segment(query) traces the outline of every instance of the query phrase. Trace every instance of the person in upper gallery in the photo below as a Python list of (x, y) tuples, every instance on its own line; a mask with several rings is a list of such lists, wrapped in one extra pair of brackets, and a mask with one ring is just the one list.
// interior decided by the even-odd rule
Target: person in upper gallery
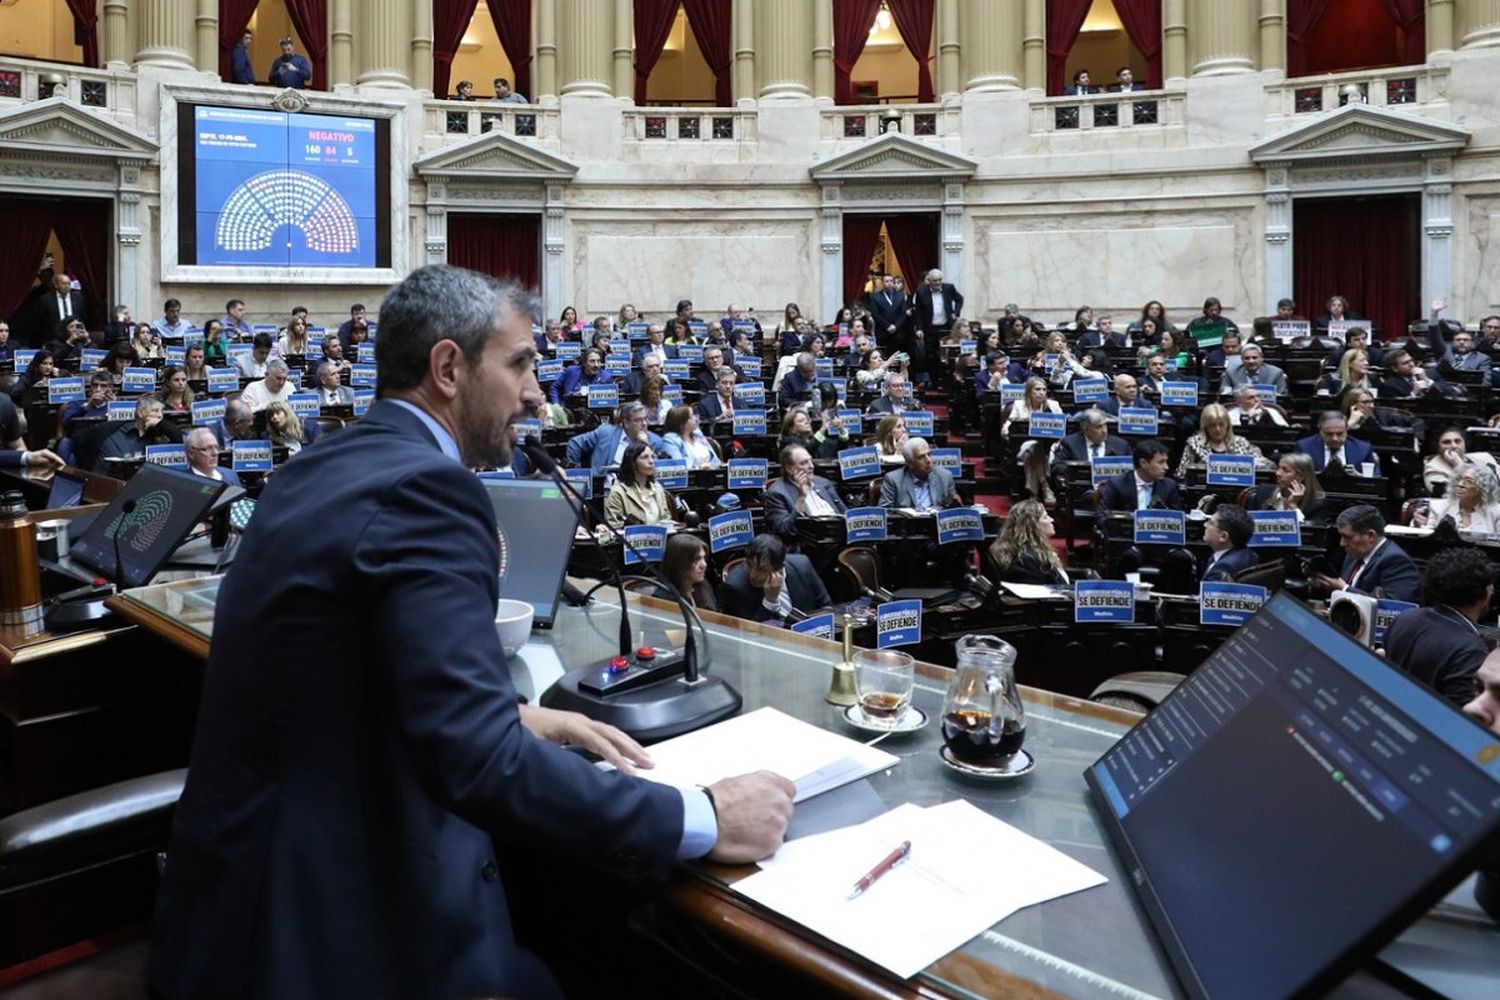
[[(1145, 321), (1150, 318), (1156, 322), (1158, 331), (1174, 331), (1178, 328), (1170, 321), (1165, 313), (1163, 304), (1158, 300), (1149, 300), (1142, 308), (1140, 317), (1128, 327), (1127, 332), (1132, 335), (1143, 334)], [(1151, 346), (1155, 346), (1160, 341), (1154, 341)]]
[(1337, 368), (1347, 350), (1358, 349), (1366, 352), (1371, 366), (1382, 367), (1386, 359), (1383, 349), (1371, 345), (1369, 331), (1360, 327), (1348, 329), (1343, 345), (1334, 345), (1323, 362), (1324, 367)]
[(1500, 480), (1492, 468), (1468, 461), (1456, 470), (1447, 496), (1419, 503), (1413, 514), (1411, 523), (1418, 527), (1435, 527), (1448, 519), (1459, 532), (1489, 535), (1500, 534)]
[(1318, 380), (1316, 390), (1319, 395), (1330, 395), (1337, 396), (1351, 389), (1362, 389), (1373, 391), (1377, 388), (1374, 381), (1370, 376), (1370, 362), (1368, 354), (1362, 349), (1352, 348), (1343, 352), (1337, 371), (1328, 373)]
[(717, 422), (728, 424), (732, 421), (735, 407), (734, 390), (737, 379), (735, 371), (726, 364), (717, 369), (713, 393), (703, 395), (698, 402), (698, 413), (701, 421), (711, 425)]
[(1283, 427), (1288, 426), (1287, 419), (1278, 407), (1266, 405), (1258, 390), (1247, 384), (1236, 390), (1233, 399), (1233, 404), (1228, 410), (1229, 418), (1232, 425), (1239, 427), (1251, 427), (1263, 425)]
[(868, 444), (873, 444), (876, 448), (882, 465), (900, 465), (905, 461), (901, 449), (908, 437), (904, 421), (898, 415), (887, 415), (878, 422), (874, 433)]
[(965, 298), (953, 284), (945, 281), (941, 270), (935, 268), (928, 271), (922, 285), (915, 290), (912, 299), (913, 332), (925, 352), (926, 362), (925, 371), (933, 378), (940, 369), (939, 342), (961, 314)]
[(612, 528), (617, 530), (629, 524), (653, 524), (670, 522), (675, 519), (676, 507), (673, 499), (656, 479), (656, 457), (651, 445), (638, 440), (628, 442), (622, 455), (616, 480), (610, 488), (604, 502), (605, 521)]
[(1063, 92), (1064, 96), (1075, 96), (1095, 94), (1099, 92), (1099, 88), (1092, 84), (1089, 70), (1085, 68), (1077, 71), (1073, 76), (1071, 85), (1066, 86)]
[(511, 89), (510, 81), (502, 77), (498, 77), (493, 80), (494, 100), (501, 103), (528, 104), (528, 100), (525, 96)]
[(1218, 403), (1211, 403), (1201, 409), (1200, 430), (1187, 440), (1180, 458), (1176, 474), (1179, 479), (1184, 478), (1190, 467), (1206, 466), (1210, 456), (1216, 454), (1254, 457), (1257, 466), (1269, 467), (1269, 463), (1255, 444), (1235, 434), (1226, 409)]
[(1364, 475), (1363, 466), (1370, 463), (1373, 467), (1375, 474), (1379, 475), (1379, 460), (1368, 443), (1348, 435), (1347, 420), (1340, 411), (1324, 411), (1318, 419), (1318, 433), (1298, 440), (1297, 449), (1311, 457), (1316, 472), (1340, 471), (1347, 475)]
[(1204, 541), (1210, 553), (1200, 578), (1201, 582), (1233, 582), (1237, 575), (1258, 565), (1259, 561), (1256, 553), (1247, 547), (1254, 532), (1254, 522), (1245, 510), (1234, 504), (1220, 503), (1204, 524)]
[(602, 423), (593, 430), (570, 438), (566, 450), (566, 463), (573, 468), (589, 468), (596, 476), (619, 466), (628, 447), (635, 443), (642, 443), (656, 453), (667, 453), (667, 448), (663, 440), (648, 427), (648, 413), (638, 401), (621, 403), (617, 411), (615, 424)]
[(920, 437), (908, 437), (901, 446), (904, 466), (885, 473), (880, 490), (879, 505), (888, 508), (910, 508), (922, 512), (946, 509), (960, 504), (953, 475), (933, 463), (929, 441)]
[(472, 81), (466, 80), (460, 80), (454, 93), (449, 99), (454, 101), (471, 102), (475, 100)]
[(807, 556), (787, 552), (783, 541), (774, 534), (761, 534), (752, 539), (745, 551), (745, 559), (725, 575), (719, 604), (724, 612), (739, 618), (763, 622), (785, 622), (831, 604), (831, 600), (825, 587)]
[(1051, 542), (1055, 534), (1055, 525), (1045, 506), (1036, 500), (1023, 500), (1012, 507), (997, 536), (988, 549), (989, 556), (999, 573), (1000, 582), (1031, 585), (1067, 585), (1071, 581)]
[(1051, 471), (1054, 476), (1062, 477), (1067, 462), (1088, 462), (1097, 457), (1123, 457), (1131, 455), (1130, 444), (1123, 438), (1110, 434), (1107, 415), (1100, 409), (1091, 407), (1078, 415), (1077, 420), (1080, 430), (1065, 437), (1053, 447), (1051, 455)]
[(575, 394), (585, 393), (588, 387), (595, 385), (610, 385), (614, 381), (604, 369), (604, 354), (596, 348), (589, 347), (580, 354), (579, 361), (565, 369), (562, 376), (552, 382), (548, 390), (548, 399), (555, 404), (561, 404)]
[(1291, 510), (1297, 513), (1299, 521), (1321, 522), (1327, 511), (1326, 496), (1309, 456), (1300, 452), (1290, 452), (1280, 456), (1275, 467), (1275, 483), (1253, 486), (1247, 501), (1247, 508), (1254, 510)]
[(897, 292), (894, 277), (886, 274), (882, 279), (881, 288), (872, 294), (870, 305), (876, 342), (888, 354), (899, 349), (903, 329), (907, 321), (908, 309), (912, 306), (904, 292)]
[(255, 77), (250, 57), (253, 40), (253, 33), (247, 30), (242, 33), (239, 43), (231, 51), (231, 69), (229, 82), (237, 84), (255, 84), (257, 81)]
[(1116, 72), (1116, 82), (1112, 84), (1108, 88), (1110, 92), (1120, 92), (1141, 91), (1146, 89), (1145, 85), (1134, 81), (1132, 69), (1128, 66), (1121, 66)]
[(1204, 301), (1202, 313), (1191, 320), (1187, 325), (1186, 330), (1190, 335), (1196, 330), (1213, 327), (1222, 324), (1225, 331), (1232, 330), (1239, 332), (1237, 324), (1231, 319), (1223, 315), (1223, 309), (1221, 301), (1216, 297), (1209, 297)]
[(882, 395), (873, 400), (865, 411), (870, 414), (898, 415), (919, 408), (919, 404), (907, 395), (908, 384), (904, 375), (898, 371), (890, 373), (885, 379)]
[(1424, 607), (1403, 610), (1388, 626), (1384, 642), (1386, 660), (1430, 688), (1456, 707), (1463, 708), (1475, 694), (1475, 675), (1490, 650), (1478, 633), (1477, 623), (1486, 613), (1494, 593), (1494, 583), (1497, 567), (1479, 550), (1467, 547), (1443, 549), (1432, 556), (1423, 570)]
[(1315, 320), (1315, 327), (1326, 329), (1332, 321), (1363, 320), (1367, 318), (1354, 311), (1350, 310), (1348, 300), (1341, 295), (1333, 295), (1328, 300), (1325, 307), (1326, 311)]
[(668, 412), (663, 427), (663, 445), (668, 458), (685, 460), (688, 470), (703, 468), (719, 468), (723, 462), (712, 440), (702, 433), (698, 413), (691, 406), (677, 405)]
[(1136, 444), (1132, 453), (1135, 469), (1106, 480), (1099, 485), (1098, 500), (1100, 510), (1127, 512), (1150, 509), (1185, 510), (1185, 502), (1177, 482), (1168, 476), (1169, 456), (1167, 448), (1157, 439), (1145, 439)]
[(708, 559), (709, 553), (707, 545), (696, 536), (682, 532), (677, 532), (668, 537), (661, 565), (662, 573), (670, 580), (690, 606), (700, 610), (717, 611), (718, 605), (712, 587), (707, 581)]
[(1435, 495), (1444, 491), (1451, 482), (1458, 469), (1466, 463), (1482, 465), (1500, 474), (1500, 465), (1491, 453), (1482, 451), (1468, 452), (1464, 429), (1457, 425), (1450, 425), (1443, 428), (1437, 439), (1433, 453), (1423, 461), (1423, 481), (1428, 491)]
[(1089, 349), (1103, 347), (1125, 348), (1128, 344), (1127, 334), (1114, 330), (1112, 316), (1108, 314), (1100, 314), (1095, 321), (1096, 327), (1085, 329), (1075, 343), (1081, 349)]
[(778, 454), (782, 475), (768, 485), (763, 494), (767, 529), (791, 544), (797, 540), (796, 518), (800, 516), (831, 517), (845, 514), (846, 508), (835, 485), (825, 478), (815, 474), (813, 459), (807, 448), (794, 442), (781, 447)]
[(1286, 395), (1289, 390), (1287, 374), (1279, 367), (1265, 362), (1263, 349), (1255, 343), (1243, 345), (1237, 362), (1226, 365), (1221, 382), (1222, 391), (1226, 393), (1236, 391), (1242, 386), (1263, 385), (1274, 386), (1278, 395)]
[(303, 56), (295, 52), (294, 41), (289, 35), (280, 40), (280, 53), (271, 65), (268, 75), (268, 82), (274, 86), (296, 89), (304, 89), (311, 83), (313, 72), (308, 60)]
[(1478, 372), (1488, 381), (1492, 367), (1492, 361), (1488, 354), (1475, 349), (1473, 335), (1465, 330), (1454, 334), (1449, 343), (1449, 347), (1440, 364), (1440, 371), (1444, 363), (1455, 370)]
[(1386, 522), (1378, 509), (1368, 504), (1359, 504), (1344, 509), (1335, 520), (1341, 543), (1346, 555), (1338, 578), (1319, 573), (1313, 575), (1312, 582), (1332, 592), (1341, 591), (1416, 603), (1420, 596), (1420, 578), (1415, 562), (1397, 545), (1384, 537)]

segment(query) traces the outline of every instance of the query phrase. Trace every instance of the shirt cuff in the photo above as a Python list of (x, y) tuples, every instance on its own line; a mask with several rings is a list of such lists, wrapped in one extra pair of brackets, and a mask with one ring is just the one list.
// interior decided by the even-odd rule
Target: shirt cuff
[(704, 857), (714, 846), (719, 836), (715, 809), (701, 789), (679, 789), (683, 799), (684, 811), (683, 834), (676, 853), (676, 860), (690, 860)]

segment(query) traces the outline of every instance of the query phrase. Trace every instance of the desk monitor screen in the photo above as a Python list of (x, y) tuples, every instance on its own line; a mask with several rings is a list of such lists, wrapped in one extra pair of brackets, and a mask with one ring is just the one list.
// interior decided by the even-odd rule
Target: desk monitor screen
[(1500, 840), (1500, 739), (1287, 597), (1277, 595), (1085, 773), (1126, 871), (1187, 992), (1195, 997), (1264, 999), (1322, 992), (1333, 986), (1447, 892)]
[(82, 502), (87, 479), (83, 473), (72, 472), (66, 469), (60, 469), (54, 473), (49, 493), (46, 509), (59, 509), (77, 506)]
[(502, 597), (524, 601), (534, 606), (534, 627), (549, 628), (557, 613), (559, 597), (578, 521), (576, 512), (557, 486), (549, 480), (511, 479), (482, 479), (495, 511), (500, 543), (500, 593)]
[[(70, 549), (69, 556), (126, 588), (147, 584), (196, 524), (200, 523), (225, 485), (221, 482), (147, 463), (125, 484), (106, 509), (96, 516)], [(122, 572), (116, 573), (115, 534), (119, 534), (119, 549)]]

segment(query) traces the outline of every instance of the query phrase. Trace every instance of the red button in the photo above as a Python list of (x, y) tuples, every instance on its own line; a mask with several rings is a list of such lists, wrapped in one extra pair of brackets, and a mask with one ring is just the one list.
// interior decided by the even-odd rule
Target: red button
[(646, 661), (655, 659), (655, 650), (651, 647), (640, 647), (636, 653), (637, 660)]
[(629, 666), (629, 661), (624, 657), (613, 657), (609, 662), (609, 670), (613, 673), (624, 672)]

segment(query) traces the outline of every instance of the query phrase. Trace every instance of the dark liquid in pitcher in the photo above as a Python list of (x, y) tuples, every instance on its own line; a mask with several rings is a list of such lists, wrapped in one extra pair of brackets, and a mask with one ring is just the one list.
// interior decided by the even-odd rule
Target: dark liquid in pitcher
[(958, 761), (980, 767), (999, 767), (1021, 750), (1025, 737), (1025, 727), (1004, 730), (997, 741), (989, 729), (991, 718), (990, 713), (968, 710), (962, 710), (944, 715), (942, 729), (945, 744)]
[(905, 706), (906, 698), (898, 694), (883, 692), (865, 694), (860, 706), (866, 715), (874, 718), (887, 719), (895, 717)]

